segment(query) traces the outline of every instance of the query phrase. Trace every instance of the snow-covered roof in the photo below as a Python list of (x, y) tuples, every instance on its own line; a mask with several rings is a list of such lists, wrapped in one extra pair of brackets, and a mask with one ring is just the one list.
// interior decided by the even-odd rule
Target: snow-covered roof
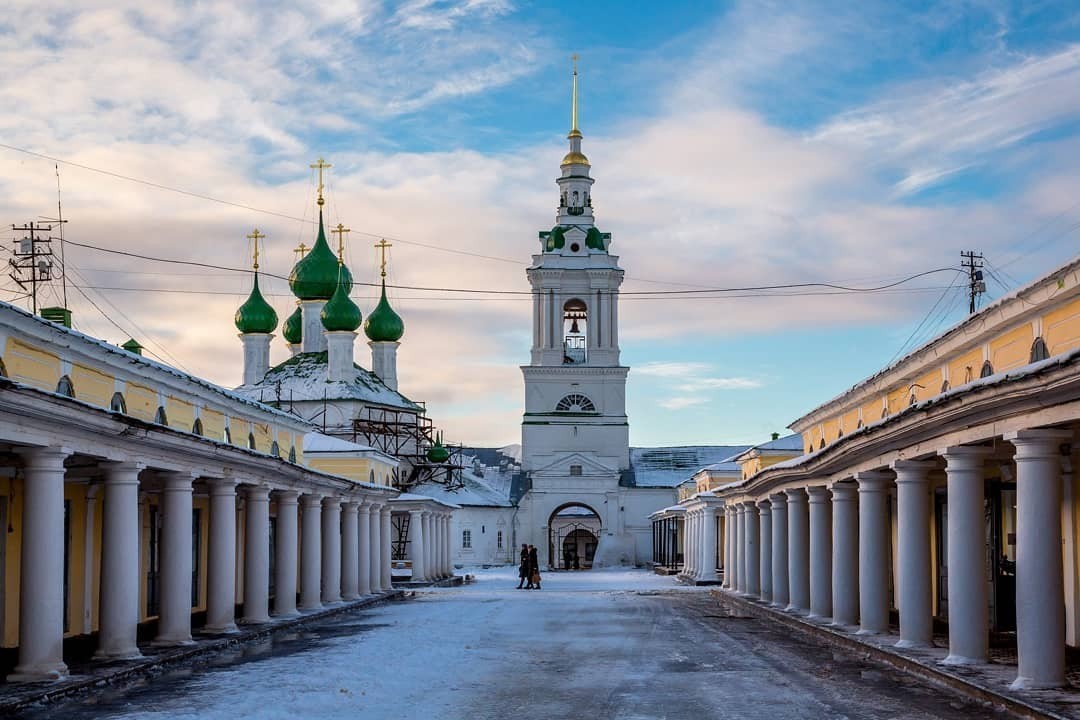
[(715, 466), (747, 450), (750, 446), (742, 445), (736, 446), (719, 445), (715, 446), (696, 446), (637, 448), (630, 448), (630, 479), (625, 484), (635, 487), (673, 488), (681, 484), (698, 471), (709, 466)]
[(420, 410), (419, 406), (398, 392), (388, 387), (374, 374), (355, 364), (355, 377), (348, 381), (328, 381), (327, 376), (327, 352), (315, 353), (300, 353), (269, 370), (260, 382), (238, 387), (236, 391), (244, 396), (261, 402), (286, 403), (293, 401), (353, 400), (378, 405), (416, 411)]
[(354, 452), (378, 452), (373, 448), (369, 446), (355, 443), (321, 433), (308, 433), (304, 435), (303, 450), (304, 454), (313, 453)]
[[(462, 487), (451, 490), (439, 483), (425, 483), (414, 488), (419, 492), (463, 506), (482, 507), (513, 507), (510, 497), (514, 475), (518, 472), (519, 467), (511, 462), (515, 456), (503, 452), (504, 447), (497, 450), (480, 448), (464, 448), (459, 457), (460, 464), (464, 466), (461, 472)], [(480, 475), (475, 472), (473, 466), (475, 460), (481, 460)], [(508, 447), (517, 451), (520, 457), (520, 446), (514, 445)], [(494, 465), (485, 465), (483, 461), (490, 462)]]
[(801, 454), (803, 449), (803, 443), (801, 434), (794, 433), (768, 442), (756, 445), (741, 453), (734, 458), (736, 462), (744, 460), (750, 457), (754, 451), (773, 452), (795, 452)]
[(414, 502), (422, 503), (423, 502), (432, 502), (456, 509), (460, 509), (459, 505), (428, 495), (423, 495), (415, 493), (402, 493), (395, 497), (390, 499), (389, 503), (400, 504)]

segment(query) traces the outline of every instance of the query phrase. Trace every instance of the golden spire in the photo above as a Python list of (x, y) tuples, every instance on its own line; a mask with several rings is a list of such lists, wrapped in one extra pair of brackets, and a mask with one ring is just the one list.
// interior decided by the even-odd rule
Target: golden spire
[(393, 246), (392, 244), (387, 242), (385, 239), (382, 239), (373, 246), (380, 250), (381, 258), (381, 277), (386, 278), (386, 250)]
[(336, 228), (332, 229), (331, 233), (338, 235), (338, 251), (339, 263), (343, 263), (344, 235), (352, 231), (344, 227), (342, 223), (339, 222)]
[(317, 203), (320, 207), (324, 204), (323, 191), (324, 187), (323, 180), (323, 170), (333, 166), (325, 162), (321, 156), (316, 163), (310, 165), (311, 169), (318, 169), (318, 187), (317, 191), (318, 195)]
[(254, 242), (253, 269), (257, 271), (259, 268), (258, 258), (259, 260), (259, 240), (266, 237), (264, 233), (263, 235), (256, 227), (251, 234), (246, 235), (247, 238), (253, 240)]
[(309, 249), (302, 241), (294, 251), (294, 253), (299, 255), (299, 259), (302, 260), (306, 255)]
[(568, 138), (581, 138), (582, 134), (578, 128), (578, 81), (577, 62), (579, 57), (576, 53), (572, 55), (573, 71), (572, 96), (572, 111), (571, 124), (572, 126)]

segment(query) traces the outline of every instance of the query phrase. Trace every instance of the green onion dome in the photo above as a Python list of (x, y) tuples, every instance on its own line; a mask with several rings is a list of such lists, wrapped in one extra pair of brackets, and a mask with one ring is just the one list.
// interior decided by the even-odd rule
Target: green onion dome
[(342, 263), (341, 267), (341, 278), (332, 296), (323, 307), (320, 317), (324, 328), (328, 331), (346, 331), (355, 332), (361, 323), (362, 316), (358, 306), (348, 297), (348, 291), (345, 281), (345, 269)]
[(302, 314), (301, 309), (298, 305), (293, 313), (287, 318), (282, 327), (282, 334), (287, 343), (294, 345), (302, 343)]
[(586, 235), (586, 248), (602, 251), (605, 251), (604, 240), (611, 235), (602, 232), (594, 226), (589, 228)]
[(364, 330), (370, 341), (377, 342), (396, 342), (402, 337), (405, 329), (403, 320), (391, 307), (387, 299), (384, 279), (382, 286), (381, 298), (375, 309), (369, 314), (364, 324)]
[(427, 457), (430, 462), (438, 464), (444, 463), (449, 460), (450, 454), (448, 450), (441, 444), (441, 432), (436, 438), (435, 444), (428, 450)]
[(562, 249), (565, 245), (565, 236), (564, 238), (565, 229), (561, 226), (556, 226), (547, 234), (545, 247), (546, 251), (553, 251), (557, 249)]
[[(294, 267), (289, 279), (291, 289), (295, 296), (302, 300), (327, 300), (334, 295), (339, 279), (339, 260), (329, 246), (325, 236), (322, 212), (320, 208), (317, 239), (313, 247)], [(342, 276), (346, 294), (352, 289), (352, 276), (347, 268), (343, 268)]]
[(252, 290), (248, 299), (237, 311), (235, 317), (235, 325), (240, 332), (245, 334), (254, 333), (271, 333), (276, 329), (278, 321), (278, 315), (261, 294), (258, 281), (258, 275), (256, 271)]

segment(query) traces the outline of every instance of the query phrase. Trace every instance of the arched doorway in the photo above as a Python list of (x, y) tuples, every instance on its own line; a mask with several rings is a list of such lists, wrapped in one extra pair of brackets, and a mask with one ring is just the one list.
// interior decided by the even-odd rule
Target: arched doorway
[(581, 503), (568, 503), (555, 509), (549, 519), (549, 560), (548, 565), (551, 570), (582, 570), (591, 568), (599, 540), (601, 529), (600, 516), (591, 508)]

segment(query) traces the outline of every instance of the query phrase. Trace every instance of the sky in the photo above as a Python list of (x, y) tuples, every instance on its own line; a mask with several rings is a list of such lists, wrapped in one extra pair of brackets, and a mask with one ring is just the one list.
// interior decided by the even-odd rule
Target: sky
[[(958, 268), (965, 249), (987, 257), (987, 302), (1075, 257), (1080, 246), (1080, 13), (1071, 2), (801, 2), (533, 3), (492, 0), (86, 3), (8, 0), (0, 29), (0, 217), (4, 226), (56, 215), (58, 165), (67, 241), (230, 269), (251, 266), (250, 230), (266, 233), (262, 272), (288, 276), (297, 244), (314, 240), (315, 159), (327, 159), (327, 222), (352, 228), (345, 257), (358, 281), (378, 282), (376, 240), (390, 239), (390, 284), (390, 299), (407, 324), (398, 359), (401, 391), (426, 405), (448, 441), (490, 446), (518, 442), (531, 332), (529, 298), (445, 290), (529, 290), (524, 271), (556, 217), (558, 164), (567, 148), (571, 54), (579, 54), (583, 148), (593, 165), (595, 217), (626, 273), (623, 291), (722, 289), (808, 283), (874, 288), (942, 269), (878, 293), (805, 288), (781, 291), (622, 298), (619, 324), (633, 446), (757, 443), (966, 316), (967, 303)], [(135, 336), (152, 356), (228, 387), (241, 382), (242, 354), (232, 316), (251, 288), (251, 274), (133, 258), (67, 244), (68, 302), (79, 330), (115, 343)], [(284, 281), (264, 276), (262, 287), (283, 321), (295, 306)], [(375, 306), (373, 289), (358, 285), (353, 295), (365, 314)], [(4, 279), (0, 299), (27, 304)], [(2, 231), (3, 257), (19, 232)], [(278, 336), (271, 362), (289, 357)], [(357, 342), (357, 360), (370, 367), (368, 348)], [(60, 299), (56, 287), (43, 290), (43, 304)]]

